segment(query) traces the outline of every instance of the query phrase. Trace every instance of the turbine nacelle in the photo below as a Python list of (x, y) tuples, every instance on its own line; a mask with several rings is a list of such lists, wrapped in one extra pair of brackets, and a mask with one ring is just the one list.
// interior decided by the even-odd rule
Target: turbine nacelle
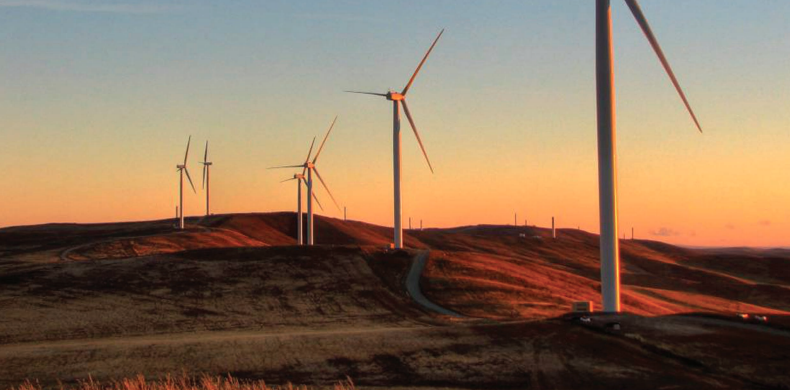
[(405, 99), (405, 95), (397, 92), (389, 91), (386, 95), (387, 100), (394, 101), (401, 101)]

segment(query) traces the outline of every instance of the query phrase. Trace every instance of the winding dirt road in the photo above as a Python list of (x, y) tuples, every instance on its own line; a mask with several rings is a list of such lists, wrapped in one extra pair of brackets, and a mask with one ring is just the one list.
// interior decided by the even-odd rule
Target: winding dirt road
[(434, 312), (445, 315), (460, 318), (465, 316), (440, 306), (427, 299), (422, 293), (420, 287), (419, 282), (430, 252), (428, 251), (421, 251), (414, 259), (405, 283), (406, 290), (413, 299), (416, 302), (423, 307)]

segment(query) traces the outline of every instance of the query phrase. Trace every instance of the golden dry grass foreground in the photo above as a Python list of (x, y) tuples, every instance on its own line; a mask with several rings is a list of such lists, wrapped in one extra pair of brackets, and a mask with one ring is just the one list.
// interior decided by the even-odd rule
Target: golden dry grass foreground
[[(91, 378), (79, 381), (75, 386), (60, 386), (60, 390), (309, 390), (309, 387), (290, 384), (279, 386), (268, 386), (265, 381), (241, 381), (229, 375), (225, 377), (203, 375), (198, 378), (183, 374), (175, 377), (168, 375), (163, 379), (152, 381), (147, 380), (143, 375), (111, 381), (107, 383), (96, 381)], [(43, 390), (41, 385), (28, 380), (17, 387), (13, 387), (9, 390)], [(354, 384), (350, 378), (337, 383), (330, 388), (333, 390), (355, 390)]]
[[(217, 379), (230, 374), (244, 385), (297, 383), (328, 389), (350, 376), (359, 388), (393, 389), (408, 388), (495, 389), (538, 388), (790, 388), (786, 367), (790, 354), (790, 251), (747, 249), (692, 250), (647, 240), (622, 241), (623, 306), (628, 315), (595, 317), (587, 324), (564, 316), (573, 300), (599, 301), (597, 235), (563, 228), (553, 240), (548, 230), (534, 227), (480, 226), (412, 231), (406, 233), (407, 251), (386, 251), (392, 230), (369, 224), (318, 217), (316, 227), (318, 247), (295, 247), (296, 222), (293, 212), (191, 218), (186, 232), (174, 231), (173, 220), (95, 225), (58, 224), (0, 229), (0, 388), (12, 388), (30, 380), (46, 388), (72, 386), (89, 377), (112, 387), (143, 374), (156, 387), (169, 375), (185, 372)], [(413, 260), (423, 249), (431, 252), (419, 284), (426, 298), (465, 317), (459, 319), (433, 314), (414, 302), (403, 285)], [(768, 325), (735, 318), (735, 312), (768, 314)], [(621, 325), (619, 332), (606, 326), (614, 321)]]

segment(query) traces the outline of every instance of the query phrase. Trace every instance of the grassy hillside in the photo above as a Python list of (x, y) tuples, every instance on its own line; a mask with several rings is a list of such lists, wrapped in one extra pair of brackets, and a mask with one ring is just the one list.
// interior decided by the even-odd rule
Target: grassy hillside
[[(293, 213), (216, 215), (189, 219), (186, 232), (174, 231), (171, 221), (84, 225), (59, 224), (0, 229), (0, 387), (15, 386), (32, 377), (49, 388), (90, 376), (105, 381), (143, 374), (153, 380), (169, 373), (224, 375), (276, 384), (297, 383), (329, 387), (350, 375), (359, 388), (393, 389), (636, 388), (789, 388), (790, 380), (785, 367), (790, 357), (790, 290), (790, 252), (779, 250), (733, 249), (702, 250), (681, 248), (653, 241), (622, 241), (623, 303), (630, 316), (597, 316), (587, 325), (561, 316), (575, 299), (599, 302), (597, 236), (579, 230), (560, 230), (556, 241), (547, 229), (504, 226), (476, 226), (406, 232), (406, 244), (416, 249), (387, 251), (392, 229), (363, 223), (318, 217), (316, 223), (317, 247), (295, 247), (296, 222)], [(422, 249), (431, 253), (420, 282), (424, 294), (435, 303), (467, 316), (459, 320), (432, 314), (413, 302), (403, 284), (413, 260)], [(736, 319), (733, 311), (770, 313), (770, 324), (760, 326)], [(616, 321), (623, 326), (619, 332), (603, 326)], [(691, 312), (715, 314), (678, 315)]]

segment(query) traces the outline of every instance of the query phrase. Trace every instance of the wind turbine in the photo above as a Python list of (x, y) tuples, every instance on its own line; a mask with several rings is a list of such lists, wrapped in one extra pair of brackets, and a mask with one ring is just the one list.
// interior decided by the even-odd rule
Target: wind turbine
[[(599, 192), (600, 231), (601, 283), (603, 306), (603, 312), (620, 312), (620, 287), (617, 207), (616, 156), (615, 143), (616, 139), (614, 81), (614, 67), (612, 51), (612, 25), (610, 0), (596, 0), (596, 68)], [(636, 0), (624, 0), (656, 54), (692, 118), (698, 130), (702, 132), (701, 127), (647, 21)]]
[(297, 223), (297, 227), (298, 245), (304, 245), (303, 232), (302, 196), (302, 186), (303, 182), (306, 182), (305, 176), (302, 174), (296, 173), (298, 174), (294, 174), (292, 178), (281, 181), (281, 183), (294, 180), (297, 180), (297, 216), (298, 218)]
[(396, 248), (403, 248), (402, 221), (401, 188), (401, 143), (400, 120), (399, 102), (400, 102), (418, 142), (428, 165), (433, 174), (433, 169), (405, 99), (406, 95), (422, 66), (423, 66), (434, 47), (443, 33), (444, 29), (442, 29), (428, 50), (405, 87), (400, 93), (390, 90), (386, 94), (382, 93), (351, 91), (344, 92), (372, 95), (384, 97), (388, 100), (393, 102), (393, 157), (394, 161), (393, 165), (394, 171), (394, 244)]
[(203, 164), (203, 187), (206, 191), (206, 216), (210, 216), (210, 167), (213, 163), (208, 160), (208, 141), (206, 141), (204, 156), (204, 160), (199, 163)]
[(183, 164), (177, 165), (177, 170), (180, 174), (179, 187), (179, 229), (183, 230), (184, 228), (183, 188), (184, 180), (184, 173), (186, 173), (187, 178), (194, 192), (196, 192), (190, 176), (186, 165), (188, 156), (189, 148), (191, 141), (191, 136), (189, 136), (188, 143), (186, 149), (184, 160)]
[[(318, 150), (312, 160), (310, 159), (316, 138), (313, 139), (304, 164), (296, 165), (271, 167), (270, 169), (283, 168), (303, 168), (302, 174), (303, 178), (307, 172), (307, 187), (308, 191), (307, 202), (307, 211), (308, 215), (307, 222), (307, 235), (308, 245), (314, 245), (313, 213), (312, 200), (315, 200), (319, 207), (323, 210), (321, 205), (313, 190), (313, 182), (312, 175), (314, 172), (339, 211), (339, 206), (325, 182), (321, 176), (316, 166), (318, 158), (337, 120), (337, 115), (332, 122)], [(301, 195), (300, 197), (300, 206), (301, 204)], [(301, 217), (299, 223), (301, 225)]]

